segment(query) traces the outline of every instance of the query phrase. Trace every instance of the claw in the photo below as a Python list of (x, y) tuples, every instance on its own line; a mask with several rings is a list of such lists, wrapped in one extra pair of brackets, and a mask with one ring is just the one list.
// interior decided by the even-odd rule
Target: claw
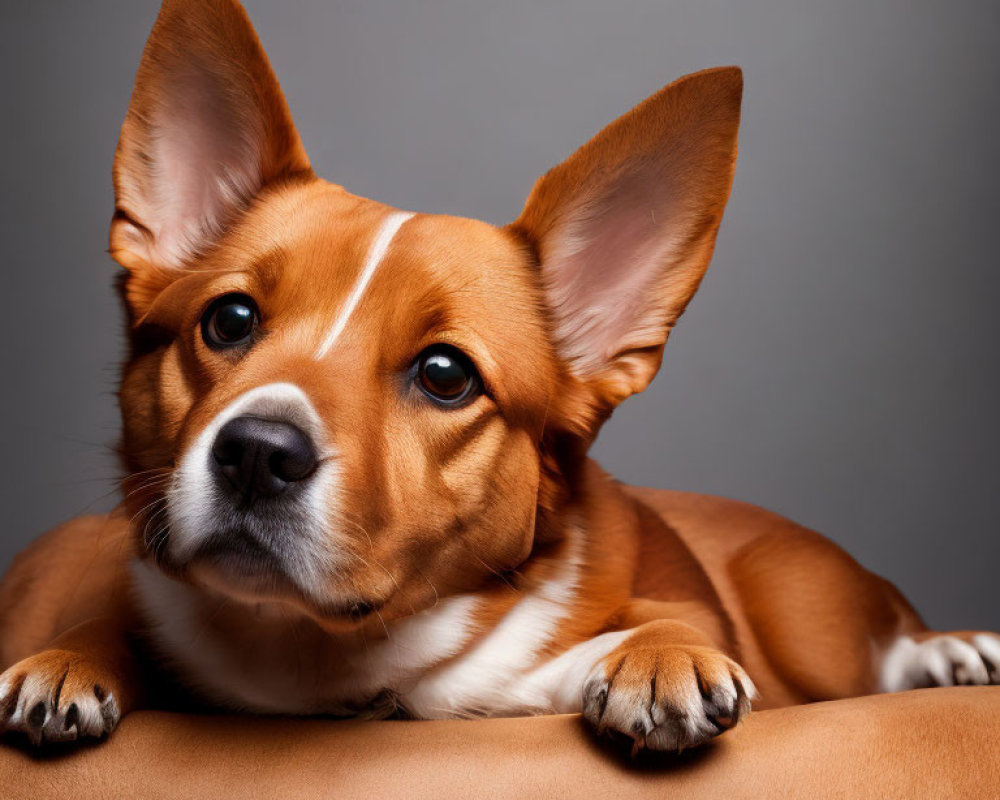
[(46, 701), (38, 701), (32, 708), (27, 716), (27, 723), (31, 729), (41, 730), (48, 718), (48, 710)]
[(747, 692), (741, 680), (734, 675), (733, 679), (737, 695), (734, 711), (735, 717), (732, 724), (737, 724), (746, 716), (750, 713), (751, 707), (751, 702)]

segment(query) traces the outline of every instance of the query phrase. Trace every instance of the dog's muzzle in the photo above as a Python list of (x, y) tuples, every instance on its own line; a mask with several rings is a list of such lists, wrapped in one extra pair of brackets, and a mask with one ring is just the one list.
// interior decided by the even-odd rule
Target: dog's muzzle
[(168, 534), (158, 557), (160, 565), (179, 574), (192, 569), (237, 589), (245, 596), (256, 594), (271, 596), (287, 591), (330, 602), (330, 583), (345, 557), (345, 541), (333, 520), (338, 474), (335, 453), (325, 435), (323, 424), (307, 396), (297, 385), (273, 382), (239, 395), (208, 424), (182, 455), (166, 493)]

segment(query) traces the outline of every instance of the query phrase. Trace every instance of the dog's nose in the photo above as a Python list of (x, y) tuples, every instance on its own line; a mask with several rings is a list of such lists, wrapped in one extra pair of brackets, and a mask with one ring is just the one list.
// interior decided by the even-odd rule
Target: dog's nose
[(218, 433), (212, 448), (212, 455), (218, 472), (225, 476), (236, 489), (248, 499), (278, 496), (292, 484), (308, 478), (316, 469), (317, 460), (311, 441), (300, 429), (289, 423), (250, 416), (239, 416), (227, 422)]

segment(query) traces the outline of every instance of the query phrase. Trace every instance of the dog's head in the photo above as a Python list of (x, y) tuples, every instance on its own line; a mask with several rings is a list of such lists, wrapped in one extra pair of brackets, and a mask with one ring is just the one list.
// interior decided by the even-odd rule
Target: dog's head
[(738, 68), (701, 72), (671, 84), (619, 119), (536, 183), (518, 220), (502, 229), (469, 219), (406, 213), (360, 197), (315, 177), (274, 75), (244, 12), (234, 0), (166, 0), (142, 59), (113, 169), (117, 203), (110, 250), (126, 271), (122, 286), (132, 343), (120, 393), (124, 425), (125, 490), (145, 555), (176, 576), (239, 600), (288, 602), (329, 626), (348, 625), (376, 609), (385, 618), (411, 613), (443, 595), (473, 588), (521, 563), (550, 530), (567, 493), (568, 475), (614, 406), (652, 381), (669, 332), (694, 292), (709, 262), (734, 171), (741, 90)]

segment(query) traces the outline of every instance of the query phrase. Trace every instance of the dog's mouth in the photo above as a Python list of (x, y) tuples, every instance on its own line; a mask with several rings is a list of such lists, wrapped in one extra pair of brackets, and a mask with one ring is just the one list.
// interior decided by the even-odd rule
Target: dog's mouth
[[(147, 551), (160, 569), (175, 578), (195, 585), (212, 594), (241, 604), (254, 606), (273, 605), (293, 609), (311, 618), (322, 626), (339, 629), (363, 622), (380, 611), (387, 601), (382, 598), (365, 596), (353, 591), (337, 592), (337, 597), (318, 597), (302, 588), (294, 573), (304, 569), (303, 564), (289, 564), (289, 558), (272, 545), (243, 529), (214, 531), (182, 564), (170, 558), (165, 547), (157, 550), (147, 547)], [(163, 531), (160, 538), (169, 537), (169, 531)]]
[(217, 531), (208, 536), (191, 557), (191, 562), (206, 562), (248, 583), (274, 581), (284, 578), (281, 554), (264, 541), (245, 530)]

